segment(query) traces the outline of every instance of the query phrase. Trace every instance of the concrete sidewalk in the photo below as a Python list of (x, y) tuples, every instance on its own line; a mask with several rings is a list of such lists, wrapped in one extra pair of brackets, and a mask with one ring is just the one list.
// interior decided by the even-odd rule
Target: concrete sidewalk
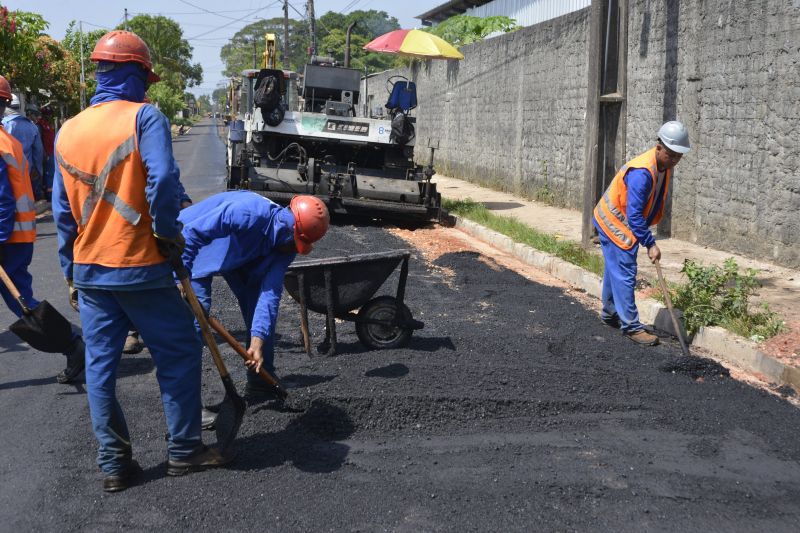
[[(721, 264), (725, 259), (733, 257), (741, 268), (752, 268), (758, 270), (757, 278), (762, 286), (754, 300), (755, 304), (766, 303), (785, 320), (790, 331), (757, 346), (757, 350), (792, 366), (800, 366), (800, 275), (798, 271), (672, 238), (661, 239), (655, 234), (662, 252), (662, 266), (667, 279), (674, 282), (686, 281), (680, 271), (685, 260), (690, 259), (706, 264)], [(489, 210), (498, 215), (513, 217), (539, 231), (557, 236), (566, 240), (581, 242), (581, 212), (574, 210), (554, 207), (483, 187), (461, 180), (437, 174), (434, 179), (438, 190), (444, 198), (455, 200), (471, 199), (484, 204)], [(657, 287), (655, 269), (645, 253), (639, 253), (639, 277), (649, 280), (653, 286)]]

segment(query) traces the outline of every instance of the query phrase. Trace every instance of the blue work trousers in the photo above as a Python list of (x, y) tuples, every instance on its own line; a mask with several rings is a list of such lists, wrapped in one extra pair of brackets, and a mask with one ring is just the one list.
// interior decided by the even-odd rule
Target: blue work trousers
[(130, 437), (124, 415), (116, 396), (116, 384), (117, 370), (126, 337), (131, 326), (138, 329), (154, 360), (169, 436), (168, 448), (170, 459), (184, 459), (202, 445), (201, 432), (201, 345), (193, 327), (193, 316), (175, 287), (135, 291), (117, 291), (94, 289), (79, 289), (80, 312), (85, 334), (86, 352), (86, 383), (94, 433), (99, 443), (98, 464), (105, 474), (119, 473), (132, 457)]
[(604, 259), (604, 268), (602, 292), (603, 309), (600, 317), (605, 321), (619, 320), (623, 333), (631, 333), (645, 329), (640, 321), (635, 301), (635, 287), (637, 271), (637, 262), (638, 242), (629, 250), (624, 250), (612, 242), (603, 232), (598, 231)]
[[(237, 298), (247, 332), (249, 345), (250, 333), (256, 308), (261, 291), (261, 277), (249, 275), (248, 269), (239, 269), (222, 275)], [(193, 279), (192, 284), (199, 301), (208, 314), (210, 311), (212, 300), (212, 287), (213, 275), (203, 278)], [(274, 374), (274, 334), (275, 324), (271, 324), (268, 338), (263, 340), (262, 355), (264, 360), (263, 367), (268, 371)], [(252, 373), (248, 371), (248, 379), (256, 379)]]
[[(12, 243), (3, 245), (4, 255), (2, 266), (29, 308), (35, 308), (40, 302), (33, 297), (32, 277), (27, 270), (32, 260), (34, 247), (33, 243)], [(0, 293), (8, 308), (18, 317), (22, 317), (22, 310), (17, 300), (13, 297), (4, 284), (0, 283)], [(72, 338), (73, 342), (80, 336), (73, 327)], [(66, 298), (67, 292), (66, 285), (63, 294)]]

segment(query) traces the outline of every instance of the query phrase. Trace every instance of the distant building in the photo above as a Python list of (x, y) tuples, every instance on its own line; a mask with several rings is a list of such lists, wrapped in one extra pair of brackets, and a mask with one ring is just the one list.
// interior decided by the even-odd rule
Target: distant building
[(416, 17), (426, 26), (435, 25), (453, 16), (463, 14), (480, 17), (497, 16), (506, 16), (514, 19), (519, 26), (531, 26), (590, 6), (592, 0), (450, 0)]

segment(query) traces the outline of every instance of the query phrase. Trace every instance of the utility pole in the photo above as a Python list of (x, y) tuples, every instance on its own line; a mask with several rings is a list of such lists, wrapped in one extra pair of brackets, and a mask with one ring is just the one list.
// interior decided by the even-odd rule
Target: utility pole
[(289, 29), (288, 6), (288, 0), (284, 0), (284, 4), (283, 8), (284, 12), (284, 27), (283, 60), (283, 68), (288, 68), (289, 62)]
[(83, 31), (82, 30), (82, 21), (79, 21), (79, 34), (80, 56), (80, 65), (81, 69), (80, 74), (80, 109), (84, 110), (86, 106), (85, 78), (84, 57)]
[(315, 25), (314, 4), (313, 0), (307, 0), (307, 17), (309, 25), (310, 36), (310, 40), (309, 55), (312, 56), (316, 55), (316, 36)]
[(124, 10), (124, 26), (125, 30), (128, 30), (129, 29), (128, 24), (128, 11), (126, 7)]

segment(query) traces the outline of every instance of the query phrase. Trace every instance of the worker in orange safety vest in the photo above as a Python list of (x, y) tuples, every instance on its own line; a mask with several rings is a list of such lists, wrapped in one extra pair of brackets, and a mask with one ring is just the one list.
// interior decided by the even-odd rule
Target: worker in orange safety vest
[[(33, 255), (34, 244), (36, 240), (36, 216), (33, 191), (29, 171), (30, 165), (25, 157), (21, 143), (0, 126), (0, 264), (29, 307), (34, 308), (40, 303), (33, 297), (32, 276), (28, 271)], [(69, 349), (64, 354), (67, 359), (67, 367), (55, 377), (62, 384), (70, 383), (79, 377), (84, 367), (84, 342), (74, 328)], [(0, 284), (0, 293), (10, 310), (18, 317), (22, 315), (22, 310), (18, 302), (11, 294), (4, 284)], [(11, 100), (11, 88), (7, 79), (0, 75), (0, 117), (3, 113), (3, 109)]]
[(593, 222), (598, 231), (605, 264), (604, 268), (602, 294), (603, 307), (601, 318), (605, 324), (619, 329), (634, 342), (644, 345), (658, 345), (658, 337), (646, 331), (640, 321), (635, 302), (635, 286), (637, 270), (637, 252), (640, 244), (647, 249), (648, 257), (654, 262), (660, 260), (661, 252), (649, 227), (658, 223), (663, 215), (673, 169), (690, 148), (688, 131), (680, 121), (669, 121), (661, 126), (657, 134), (658, 140), (654, 147), (625, 164), (618, 172), (594, 209)]
[(89, 107), (65, 123), (57, 135), (55, 150), (56, 164), (53, 188), (53, 214), (57, 225), (61, 265), (72, 291), (77, 291), (82, 324), (86, 337), (86, 384), (93, 429), (99, 444), (97, 461), (104, 475), (103, 489), (109, 493), (127, 489), (141, 469), (132, 456), (131, 439), (122, 409), (116, 398), (116, 372), (128, 331), (132, 328), (138, 329), (154, 360), (168, 431), (167, 475), (176, 476), (229, 463), (216, 449), (204, 446), (201, 437), (201, 343), (194, 330), (194, 318), (175, 285), (168, 257), (183, 247), (178, 218), (181, 193), (178, 168), (173, 156), (169, 121), (157, 108), (143, 102), (148, 84), (158, 81), (146, 43), (133, 32), (114, 30), (101, 37), (90, 57), (96, 64), (97, 89)]

